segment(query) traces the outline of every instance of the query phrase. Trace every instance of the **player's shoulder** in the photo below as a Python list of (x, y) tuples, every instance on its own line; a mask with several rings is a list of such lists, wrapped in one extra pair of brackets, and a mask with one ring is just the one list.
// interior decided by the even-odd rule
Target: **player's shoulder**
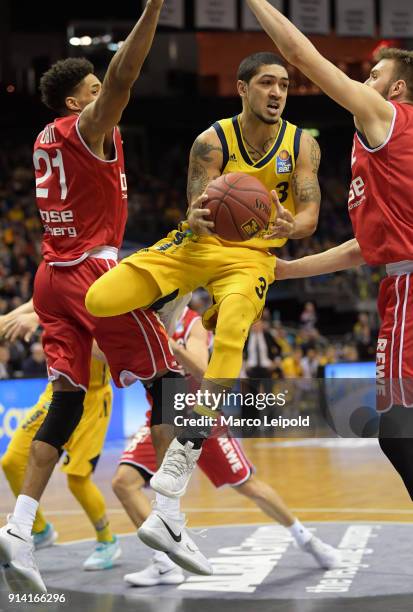
[(222, 118), (217, 120), (212, 124), (211, 128), (215, 129), (219, 126), (224, 129), (233, 127), (234, 121), (237, 121), (237, 116), (233, 117)]
[(69, 137), (71, 132), (74, 130), (78, 119), (77, 115), (67, 115), (69, 116), (59, 117), (50, 122), (40, 131), (35, 140), (35, 145), (46, 145), (55, 143), (59, 140)]
[(191, 151), (192, 156), (201, 158), (205, 161), (211, 161), (210, 157), (211, 153), (222, 155), (223, 151), (223, 139), (221, 134), (212, 125), (209, 128), (199, 134), (194, 141)]

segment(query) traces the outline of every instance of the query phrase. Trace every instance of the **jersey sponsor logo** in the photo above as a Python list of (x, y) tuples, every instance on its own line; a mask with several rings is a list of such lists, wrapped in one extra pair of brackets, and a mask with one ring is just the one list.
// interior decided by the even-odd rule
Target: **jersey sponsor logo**
[(124, 173), (120, 170), (120, 181), (122, 193), (122, 199), (127, 199), (127, 183), (126, 174)]
[(69, 226), (57, 227), (55, 226), (51, 227), (48, 223), (55, 223), (66, 224), (74, 222), (74, 214), (72, 210), (58, 211), (50, 211), (40, 210), (40, 215), (44, 225), (45, 233), (55, 237), (65, 237), (63, 236), (74, 237), (78, 236), (75, 226)]
[(351, 156), (351, 166), (353, 167), (357, 161), (357, 158), (355, 153), (356, 149), (356, 144), (354, 141)]
[(237, 157), (235, 153), (232, 153), (229, 158), (229, 161), (234, 162), (238, 162)]
[(72, 223), (74, 220), (74, 216), (73, 211), (69, 210), (61, 211), (48, 211), (40, 210), (40, 215), (42, 220), (47, 223)]
[(236, 473), (243, 469), (243, 465), (233, 444), (231, 440), (227, 438), (222, 438), (218, 438), (219, 445), (230, 465), (232, 473)]
[(250, 238), (254, 237), (260, 230), (260, 226), (259, 228), (258, 224), (254, 218), (251, 218), (241, 226), (242, 229), (249, 238)]
[(354, 178), (351, 184), (349, 193), (348, 206), (348, 210), (350, 211), (356, 208), (362, 204), (366, 200), (365, 189), (365, 184), (361, 176)]
[(276, 168), (277, 174), (286, 174), (292, 172), (292, 158), (289, 152), (284, 149), (278, 155), (276, 161)]

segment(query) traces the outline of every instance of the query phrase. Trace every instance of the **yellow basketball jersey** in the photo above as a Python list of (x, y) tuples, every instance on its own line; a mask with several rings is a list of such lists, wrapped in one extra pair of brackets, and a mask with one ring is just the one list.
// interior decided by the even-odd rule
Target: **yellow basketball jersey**
[[(241, 172), (253, 176), (262, 182), (268, 191), (276, 190), (281, 204), (295, 215), (295, 205), (292, 190), (291, 182), (299, 152), (302, 130), (282, 119), (280, 121), (279, 131), (273, 146), (261, 159), (255, 162), (250, 157), (242, 133), (239, 116), (218, 121), (213, 126), (221, 142), (224, 157), (222, 170), (222, 174)], [(257, 249), (266, 249), (283, 246), (288, 239), (263, 240), (264, 231), (249, 240), (242, 242), (230, 242), (220, 239), (221, 243), (227, 246), (242, 246)], [(270, 222), (274, 222), (276, 215), (276, 209), (274, 204), (272, 208)]]
[[(108, 365), (104, 362), (96, 359), (92, 357), (91, 364), (90, 374), (89, 391), (98, 391), (110, 383), (110, 371)], [(52, 400), (53, 390), (52, 383), (49, 382), (44, 392), (40, 396), (36, 405), (42, 405), (49, 404)]]

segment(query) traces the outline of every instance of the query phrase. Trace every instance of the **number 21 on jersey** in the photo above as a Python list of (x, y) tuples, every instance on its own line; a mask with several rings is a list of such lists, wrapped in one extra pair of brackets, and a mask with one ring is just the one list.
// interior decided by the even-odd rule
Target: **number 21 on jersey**
[(36, 198), (49, 198), (49, 188), (43, 186), (50, 178), (53, 172), (53, 168), (57, 168), (59, 173), (60, 195), (60, 200), (65, 200), (67, 196), (67, 191), (66, 178), (63, 161), (63, 157), (60, 149), (55, 149), (55, 154), (52, 158), (44, 149), (37, 149), (33, 156), (33, 161), (36, 172), (42, 172), (41, 164), (44, 163), (44, 174), (36, 179)]

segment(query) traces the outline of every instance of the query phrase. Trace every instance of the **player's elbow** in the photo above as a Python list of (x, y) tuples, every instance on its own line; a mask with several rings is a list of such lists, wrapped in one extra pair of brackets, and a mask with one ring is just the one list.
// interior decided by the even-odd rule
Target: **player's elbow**
[(365, 262), (361, 252), (360, 247), (357, 241), (354, 239), (351, 243), (350, 248), (348, 253), (349, 263), (350, 261), (352, 267), (360, 266), (364, 264)]
[(283, 54), (288, 63), (298, 68), (305, 66), (305, 53), (301, 47), (297, 44), (291, 41), (291, 43), (288, 47), (288, 52)]

